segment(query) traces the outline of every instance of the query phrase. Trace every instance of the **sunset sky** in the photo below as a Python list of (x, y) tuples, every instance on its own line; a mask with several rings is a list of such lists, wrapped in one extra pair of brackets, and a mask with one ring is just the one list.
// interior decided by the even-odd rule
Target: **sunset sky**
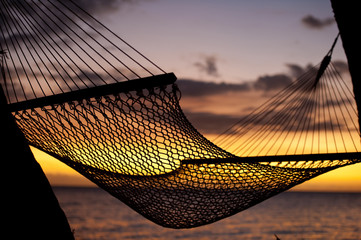
[[(174, 72), (179, 80), (179, 86), (183, 93), (181, 106), (190, 120), (206, 137), (213, 138), (243, 114), (246, 107), (259, 105), (267, 99), (268, 94), (255, 96), (247, 90), (247, 86), (256, 84), (265, 79), (269, 80), (259, 91), (277, 90), (283, 86), (280, 76), (291, 77), (303, 71), (309, 65), (314, 65), (320, 62), (329, 49), (338, 32), (329, 0), (256, 0), (252, 1), (228, 0), (223, 1), (211, 0), (204, 1), (194, 0), (177, 1), (173, 0), (115, 0), (109, 1), (85, 0), (79, 2), (98, 19), (167, 72)], [(295, 188), (299, 190), (330, 191), (361, 191), (361, 166), (356, 165), (339, 169), (316, 178)], [(35, 156), (41, 164), (51, 183), (55, 185), (91, 185), (88, 181), (74, 171), (43, 153), (34, 149)], [(341, 65), (347, 61), (340, 42), (334, 50), (333, 59)], [(218, 83), (225, 83), (221, 90)]]

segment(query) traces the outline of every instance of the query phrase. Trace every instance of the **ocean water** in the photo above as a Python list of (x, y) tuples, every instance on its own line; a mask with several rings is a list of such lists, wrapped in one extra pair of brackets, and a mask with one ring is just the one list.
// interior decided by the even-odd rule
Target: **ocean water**
[(282, 240), (289, 239), (340, 239), (361, 240), (361, 193), (318, 193), (296, 192), (285, 192), (247, 210), (215, 223), (192, 229), (175, 230), (161, 227), (144, 218), (121, 202), (99, 188), (82, 188), (56, 187), (54, 190), (74, 232), (77, 240), (110, 240), (133, 239), (186, 239), (207, 240), (254, 239), (276, 239), (275, 234)]

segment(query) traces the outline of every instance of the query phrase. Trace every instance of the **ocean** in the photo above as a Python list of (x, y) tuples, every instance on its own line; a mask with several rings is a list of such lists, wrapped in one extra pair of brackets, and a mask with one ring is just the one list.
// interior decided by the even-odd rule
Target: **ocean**
[(77, 240), (89, 240), (156, 239), (215, 240), (250, 239), (255, 240), (268, 239), (275, 240), (277, 235), (281, 240), (296, 239), (338, 239), (361, 240), (361, 193), (335, 193), (287, 192), (280, 194), (249, 209), (215, 223), (192, 229), (183, 229), (179, 230), (164, 228), (153, 223), (143, 217), (118, 200), (99, 188), (54, 187), (54, 191), (66, 215)]

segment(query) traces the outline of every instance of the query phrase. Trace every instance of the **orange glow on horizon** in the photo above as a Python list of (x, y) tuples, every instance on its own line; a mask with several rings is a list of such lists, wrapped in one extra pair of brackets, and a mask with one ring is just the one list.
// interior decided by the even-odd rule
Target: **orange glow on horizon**
[[(348, 192), (361, 192), (361, 163), (349, 166), (340, 168), (327, 173), (310, 180), (291, 189), (294, 191), (325, 191)], [(81, 186), (94, 187), (96, 185), (71, 168), (67, 166), (58, 160), (37, 149), (32, 148), (34, 155), (46, 174), (50, 182), (54, 186)]]

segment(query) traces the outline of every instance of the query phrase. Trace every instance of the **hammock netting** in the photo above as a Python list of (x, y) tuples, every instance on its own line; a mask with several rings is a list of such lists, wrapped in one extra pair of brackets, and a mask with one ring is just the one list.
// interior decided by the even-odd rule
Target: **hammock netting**
[(53, 156), (73, 168), (145, 217), (163, 226), (174, 228), (188, 228), (207, 224), (237, 213), (307, 180), (333, 169), (360, 161), (360, 140), (357, 111), (350, 83), (344, 80), (330, 61), (331, 50), (322, 63), (312, 68), (288, 87), (226, 131), (215, 140), (216, 145), (200, 134), (185, 117), (179, 104), (180, 94), (174, 74), (165, 72), (142, 54), (90, 15), (72, 0), (61, 1), (1, 0), (0, 16), (2, 63), (2, 87), (8, 101), (8, 107), (31, 145)]

